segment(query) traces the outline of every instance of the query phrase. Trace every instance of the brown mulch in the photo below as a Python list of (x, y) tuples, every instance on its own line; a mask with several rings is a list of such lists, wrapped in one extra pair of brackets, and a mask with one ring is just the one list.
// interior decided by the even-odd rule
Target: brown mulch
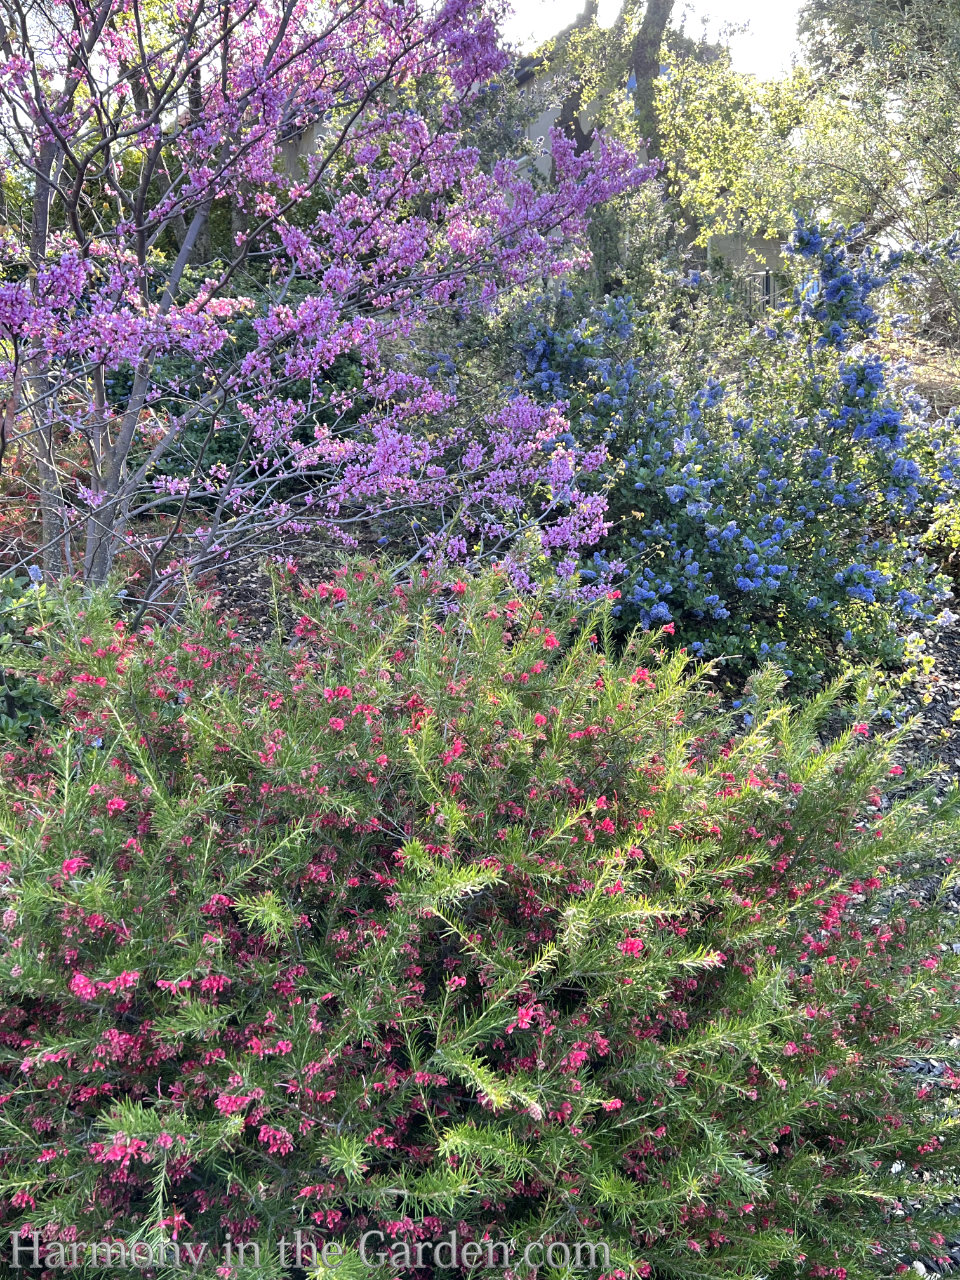
[(911, 381), (918, 391), (930, 404), (936, 417), (943, 417), (960, 404), (960, 350), (948, 348), (922, 339), (899, 334), (896, 338), (878, 339), (866, 344), (867, 348), (891, 360), (905, 360), (911, 367)]
[[(312, 585), (329, 578), (344, 556), (343, 546), (314, 535), (287, 537), (278, 544), (274, 538), (262, 554), (249, 554), (240, 559), (225, 562), (203, 585), (218, 597), (222, 608), (236, 615), (242, 635), (257, 644), (270, 637), (279, 627), (285, 635), (290, 621), (285, 604), (277, 595), (271, 575), (272, 564), (288, 560), (294, 563), (303, 582)], [(355, 554), (371, 557), (385, 549), (378, 546), (375, 532), (368, 530), (357, 534), (359, 546)]]

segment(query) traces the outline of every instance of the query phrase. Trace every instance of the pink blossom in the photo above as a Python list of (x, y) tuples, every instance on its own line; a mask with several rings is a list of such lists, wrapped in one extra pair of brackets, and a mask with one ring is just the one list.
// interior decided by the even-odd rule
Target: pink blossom
[(294, 1144), (291, 1134), (283, 1127), (263, 1125), (260, 1129), (258, 1135), (260, 1142), (267, 1146), (270, 1153), (284, 1155), (293, 1150)]
[(92, 980), (78, 971), (75, 971), (69, 984), (71, 992), (79, 998), (87, 1001), (92, 1000), (96, 997), (97, 991), (97, 986)]

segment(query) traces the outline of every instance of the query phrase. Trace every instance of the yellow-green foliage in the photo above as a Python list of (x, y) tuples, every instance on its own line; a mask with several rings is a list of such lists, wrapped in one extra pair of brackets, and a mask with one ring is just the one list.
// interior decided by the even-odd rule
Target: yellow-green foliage
[(690, 220), (698, 226), (700, 244), (711, 234), (740, 231), (772, 237), (785, 234), (792, 222), (792, 211), (802, 206), (803, 165), (793, 142), (811, 92), (810, 78), (800, 69), (780, 81), (765, 83), (736, 72), (726, 52), (708, 66), (672, 53), (667, 55), (666, 72), (657, 82), (657, 107), (669, 188)]

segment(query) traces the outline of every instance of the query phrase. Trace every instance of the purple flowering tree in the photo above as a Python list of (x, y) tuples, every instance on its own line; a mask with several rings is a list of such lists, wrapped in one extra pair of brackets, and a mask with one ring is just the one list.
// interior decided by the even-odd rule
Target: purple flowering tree
[(431, 516), (424, 550), (495, 549), (532, 527), (546, 552), (558, 559), (596, 535), (604, 517), (602, 499), (586, 497), (578, 478), (601, 461), (562, 444), (562, 409), (514, 397), (475, 418), (456, 412), (457, 390), (410, 359), (417, 333), (437, 312), (488, 307), (530, 279), (561, 274), (581, 261), (590, 208), (650, 176), (627, 152), (602, 140), (585, 156), (561, 135), (552, 138), (555, 180), (549, 188), (507, 158), (485, 169), (462, 128), (478, 94), (509, 66), (497, 36), (501, 13), (496, 0), (452, 0), (426, 9), (410, 0), (332, 0), (321, 6), (286, 0), (181, 0), (164, 11), (134, 0), (2, 0), (5, 39), (0, 74), (0, 135), (7, 225), (0, 238), (0, 334), (5, 405), (1, 451), (17, 460), (41, 518), (45, 573), (104, 582), (120, 553), (131, 553), (148, 569), (148, 596), (177, 568), (203, 569), (274, 531), (323, 529), (349, 542), (351, 528), (370, 517), (420, 507)]

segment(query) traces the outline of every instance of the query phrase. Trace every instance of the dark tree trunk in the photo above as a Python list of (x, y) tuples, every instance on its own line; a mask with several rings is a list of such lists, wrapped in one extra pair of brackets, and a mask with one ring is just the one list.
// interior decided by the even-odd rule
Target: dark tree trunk
[[(583, 107), (582, 90), (579, 80), (575, 82), (562, 102), (556, 126), (567, 136), (574, 139), (577, 155), (589, 149), (593, 140), (593, 131), (585, 132), (580, 121), (580, 113)], [(599, 0), (586, 0), (583, 11), (571, 25), (557, 39), (558, 48), (564, 47), (574, 31), (589, 26), (596, 21), (598, 10)]]
[(631, 70), (635, 78), (634, 95), (641, 134), (649, 139), (648, 153), (652, 157), (659, 154), (660, 142), (654, 99), (654, 85), (660, 71), (660, 52), (665, 32), (672, 12), (674, 0), (648, 0), (643, 19), (634, 41), (631, 59)]
[[(53, 410), (49, 400), (51, 389), (43, 357), (29, 361), (27, 370), (31, 397), (38, 405), (31, 438), (31, 446), (38, 469), (40, 485), (39, 503), (42, 523), (43, 566), (49, 581), (56, 581), (62, 574), (62, 552), (63, 524), (61, 512), (60, 488), (53, 447)], [(52, 177), (58, 156), (57, 142), (50, 138), (42, 144), (37, 163), (33, 196), (30, 252), (33, 283), (36, 288), (36, 274), (44, 264), (48, 240), (50, 208), (55, 188)]]

